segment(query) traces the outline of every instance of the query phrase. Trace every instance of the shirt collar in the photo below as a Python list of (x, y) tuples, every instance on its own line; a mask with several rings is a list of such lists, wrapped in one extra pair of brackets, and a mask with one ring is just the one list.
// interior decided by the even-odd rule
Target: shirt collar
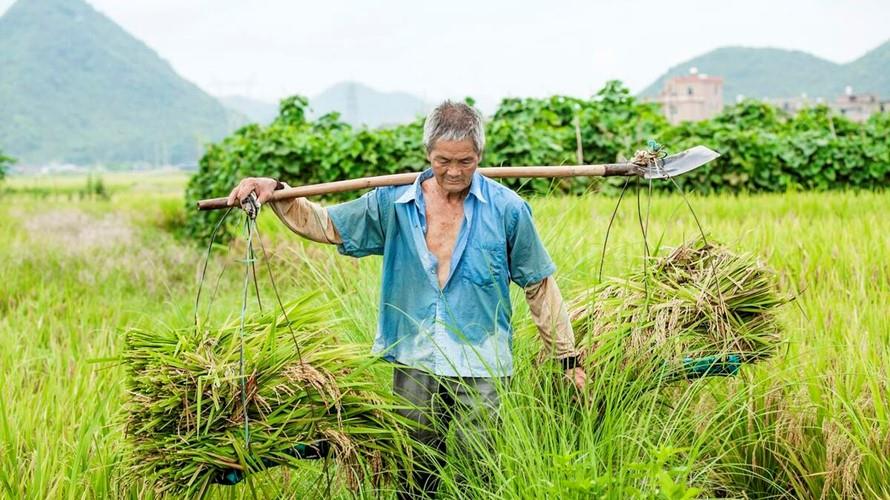
[[(396, 201), (396, 203), (406, 203), (417, 200), (421, 197), (422, 193), (421, 183), (434, 176), (432, 168), (428, 168), (419, 175), (410, 188), (405, 191)], [(481, 202), (487, 203), (487, 199), (483, 193), (483, 184), (485, 181), (478, 169), (474, 172), (469, 191), (469, 194), (473, 195)]]

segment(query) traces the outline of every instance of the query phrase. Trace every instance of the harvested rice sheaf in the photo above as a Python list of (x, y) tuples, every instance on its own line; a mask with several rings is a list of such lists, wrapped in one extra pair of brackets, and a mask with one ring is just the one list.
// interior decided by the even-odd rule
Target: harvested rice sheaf
[[(338, 465), (337, 470), (347, 485), (356, 488), (365, 480), (380, 481), (401, 452), (403, 426), (389, 391), (368, 376), (368, 368), (376, 360), (363, 348), (339, 342), (332, 328), (333, 310), (310, 306), (310, 296), (285, 305), (293, 334), (280, 310), (246, 318), (243, 339), (245, 385), (242, 395), (240, 317), (219, 328), (161, 328), (156, 331), (128, 330), (123, 358), (128, 368), (128, 397), (125, 408), (126, 433), (130, 447), (128, 473), (132, 480), (154, 483), (159, 494), (202, 496), (217, 477), (232, 469), (250, 474), (275, 465), (300, 465), (292, 452), (296, 447), (326, 441)], [(246, 397), (247, 433), (244, 426)]]
[(733, 355), (743, 362), (755, 362), (775, 354), (783, 339), (782, 325), (776, 319), (777, 309), (791, 299), (780, 291), (778, 276), (752, 254), (732, 252), (724, 246), (699, 238), (674, 249), (667, 257), (649, 259), (646, 266), (626, 278), (608, 279), (570, 306), (570, 315), (584, 359), (592, 367), (611, 365), (636, 372), (681, 369), (685, 360)]

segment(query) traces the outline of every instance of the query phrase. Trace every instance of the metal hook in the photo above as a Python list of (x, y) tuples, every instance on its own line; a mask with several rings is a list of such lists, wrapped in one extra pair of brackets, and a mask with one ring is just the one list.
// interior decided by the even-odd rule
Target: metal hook
[(261, 207), (261, 203), (259, 202), (255, 192), (251, 192), (245, 199), (241, 200), (241, 206), (251, 220), (255, 220), (259, 213)]

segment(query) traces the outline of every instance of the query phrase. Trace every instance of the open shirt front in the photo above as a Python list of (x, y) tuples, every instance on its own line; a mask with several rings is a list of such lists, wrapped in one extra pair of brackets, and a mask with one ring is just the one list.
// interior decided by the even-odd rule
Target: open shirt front
[(546, 251), (533, 224), (529, 205), (510, 189), (475, 172), (464, 205), (464, 218), (453, 252), (449, 275), (444, 287), (439, 288), (436, 257), (427, 249), (425, 235), (427, 230), (426, 213), (421, 183), (433, 176), (432, 170), (427, 168), (412, 185), (377, 188), (355, 200), (329, 207), (327, 212), (344, 242), (337, 247), (341, 254), (356, 257), (383, 255), (383, 265), (378, 328), (373, 350), (390, 360), (445, 376), (480, 377), (498, 377), (512, 375), (512, 312), (509, 290), (510, 280), (522, 287), (541, 281), (555, 271), (555, 266)]

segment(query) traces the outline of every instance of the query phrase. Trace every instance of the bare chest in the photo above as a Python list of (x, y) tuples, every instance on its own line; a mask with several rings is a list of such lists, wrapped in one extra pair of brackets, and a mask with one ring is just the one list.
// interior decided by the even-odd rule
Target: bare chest
[(429, 199), (426, 204), (426, 210), (427, 230), (425, 238), (428, 249), (437, 259), (437, 272), (439, 285), (443, 286), (448, 277), (453, 252), (462, 224), (464, 215), (463, 204), (449, 204), (433, 199)]
[(428, 203), (426, 209), (427, 231), (425, 237), (429, 250), (438, 257), (450, 257), (461, 228), (464, 213), (462, 204), (455, 207), (436, 203)]

